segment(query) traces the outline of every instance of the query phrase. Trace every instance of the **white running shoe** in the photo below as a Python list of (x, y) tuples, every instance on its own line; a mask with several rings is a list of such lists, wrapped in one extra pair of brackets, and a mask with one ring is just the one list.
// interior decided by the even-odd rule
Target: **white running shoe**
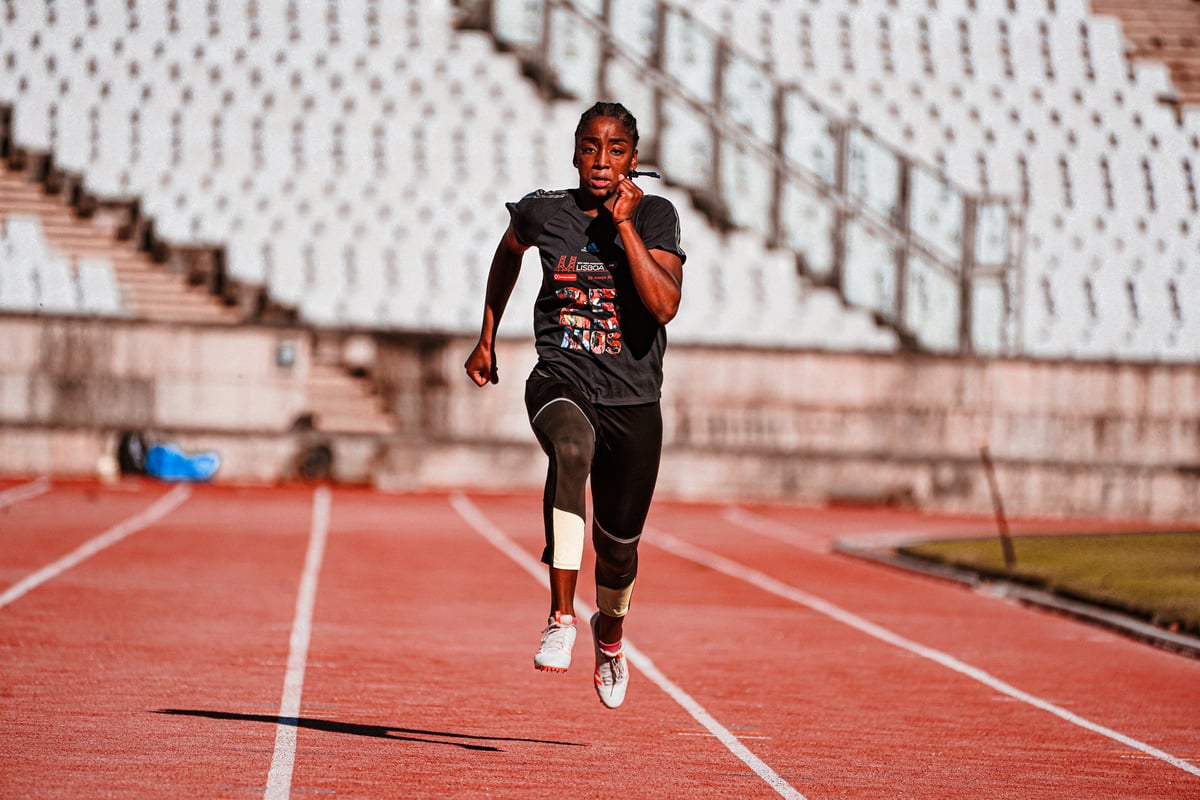
[(571, 652), (576, 639), (575, 617), (555, 611), (542, 633), (540, 648), (534, 657), (535, 669), (554, 672), (566, 672), (571, 662)]
[(596, 612), (590, 619), (596, 664), (594, 679), (596, 691), (601, 701), (606, 707), (614, 709), (622, 705), (625, 698), (628, 681), (628, 669), (623, 650), (614, 656), (607, 655), (600, 647), (597, 632), (597, 625), (600, 614)]

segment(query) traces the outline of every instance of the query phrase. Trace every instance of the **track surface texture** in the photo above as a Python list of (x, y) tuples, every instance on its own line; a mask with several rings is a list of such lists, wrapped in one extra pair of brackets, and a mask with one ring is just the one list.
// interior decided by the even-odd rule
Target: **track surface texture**
[[(626, 630), (632, 680), (624, 707), (606, 710), (593, 693), (590, 633), (581, 624), (573, 667), (563, 675), (537, 672), (531, 661), (549, 604), (542, 565), (540, 497), (468, 493), (387, 494), (348, 488), (183, 486), (128, 480), (115, 484), (9, 479), (0, 487), (0, 798), (152, 797), (643, 798), (1200, 798), (1200, 661), (1160, 650), (1086, 624), (959, 586), (834, 554), (833, 541), (851, 535), (979, 533), (988, 521), (882, 510), (657, 502), (642, 544), (640, 576)], [(580, 580), (580, 608), (593, 603), (589, 552)]]

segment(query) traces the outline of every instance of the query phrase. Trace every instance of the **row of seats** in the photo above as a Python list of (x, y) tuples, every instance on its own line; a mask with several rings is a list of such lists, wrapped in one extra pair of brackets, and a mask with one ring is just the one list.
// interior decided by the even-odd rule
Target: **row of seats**
[[(886, 220), (904, 207), (903, 225), (932, 248), (938, 273), (961, 252), (967, 231), (975, 231), (975, 262), (1007, 259), (1012, 279), (981, 278), (964, 296), (981, 298), (956, 312), (1004, 316), (1003, 324), (971, 325), (972, 332), (1005, 330), (1001, 351), (1053, 357), (1193, 358), (1200, 353), (1200, 314), (1175, 299), (1194, 283), (1199, 259), (1200, 110), (1187, 110), (1177, 119), (1169, 74), (1162, 64), (1128, 62), (1118, 21), (1091, 15), (1084, 0), (1015, 0), (1006, 4), (953, 0), (916, 4), (885, 0), (834, 0), (671, 3), (661, 17), (657, 0), (618, 0), (608, 4), (612, 33), (630, 53), (641, 53), (700, 104), (720, 101), (725, 114), (769, 145), (781, 130), (780, 148), (808, 179), (782, 189), (779, 200), (787, 210), (801, 197), (800, 216), (818, 223), (816, 228), (788, 219), (782, 241), (799, 249), (806, 263), (829, 273), (838, 235), (821, 187), (835, 188)], [(683, 182), (711, 186), (715, 153), (730, 210), (737, 223), (771, 231), (773, 171), (769, 160), (715, 136), (704, 109), (668, 103), (659, 124), (664, 167)], [(843, 285), (845, 295), (895, 318), (912, 312), (901, 291), (880, 291), (881, 276), (891, 265), (844, 263), (842, 275), (867, 286)], [(569, 86), (614, 85), (613, 61), (576, 50), (562, 59), (557, 41), (538, 41), (558, 69), (582, 74), (559, 79)], [(525, 22), (501, 30), (540, 38), (539, 4), (510, 1), (500, 5)], [(838, 184), (839, 142), (848, 129), (846, 184)], [(987, 198), (1013, 202), (1021, 213), (1007, 225), (994, 224), (1009, 216)], [(844, 252), (884, 252), (867, 240), (840, 244)], [(970, 217), (968, 201), (991, 205), (982, 216)], [(596, 12), (596, 2), (551, 3)], [(993, 352), (994, 333), (973, 346)], [(917, 330), (918, 337), (941, 342), (941, 333)]]
[(112, 261), (96, 257), (80, 258), (74, 263), (58, 254), (45, 241), (40, 222), (37, 218), (11, 214), (3, 220), (3, 228), (0, 232), (0, 311), (27, 313), (33, 312), (119, 316), (126, 314)]
[[(507, 218), (503, 204), (538, 186), (557, 187), (575, 183), (568, 152), (580, 104), (546, 104), (520, 75), (516, 58), (497, 56), (486, 34), (453, 31), (454, 10), (446, 3), (339, 3), (261, 2), (246, 4), (129, 3), (120, 8), (98, 3), (73, 18), (49, 13), (50, 1), (21, 6), (0, 39), (0, 55), (13, 69), (0, 85), (0, 100), (14, 101), (17, 145), (53, 152), (57, 164), (83, 175), (86, 188), (103, 197), (135, 197), (155, 222), (155, 233), (178, 245), (224, 245), (231, 278), (267, 287), (270, 298), (318, 324), (471, 332), (477, 325), (488, 263)], [(703, 275), (728, 268), (716, 255), (720, 238), (683, 193), (675, 193), (690, 251), (689, 285), (704, 286)], [(833, 306), (829, 315), (857, 319), (843, 338), (844, 347), (892, 348), (895, 338), (863, 314)], [(516, 308), (531, 306), (537, 278), (523, 276), (513, 303)], [(519, 333), (529, 330), (529, 314), (507, 314), (504, 329)], [(802, 341), (797, 326), (780, 318), (775, 339)], [(762, 243), (746, 256), (748, 273), (766, 258)], [(758, 333), (730, 329), (728, 341), (747, 341)], [(712, 327), (697, 324), (697, 336)]]
[[(877, 325), (871, 312), (847, 306), (836, 289), (811, 285), (797, 280), (795, 254), (781, 250), (762, 253), (759, 237), (744, 230), (706, 244), (713, 247), (719, 263), (737, 267), (713, 270), (684, 268), (686, 300), (669, 330), (672, 340), (722, 344), (734, 343), (766, 347), (795, 347), (879, 351), (893, 351), (897, 346), (895, 331)], [(697, 242), (691, 243), (693, 253)]]
[[(401, 224), (384, 240), (371, 235), (371, 226), (350, 222), (332, 231), (319, 222), (314, 230), (303, 230), (292, 218), (280, 219), (277, 233), (234, 238), (234, 245), (250, 248), (257, 259), (277, 301), (298, 306), (304, 319), (317, 324), (464, 332), (476, 329), (486, 282), (486, 266), (506, 223), (500, 201), (490, 204), (500, 215), (456, 228), (436, 218), (432, 207), (420, 206), (414, 224), (426, 219), (425, 242), (403, 250), (395, 242), (407, 239)], [(891, 350), (897, 346), (893, 331), (877, 325), (869, 312), (845, 307), (834, 289), (816, 289), (798, 279), (794, 254), (784, 250), (764, 250), (759, 238), (747, 233), (724, 236), (710, 230), (698, 213), (690, 208), (688, 197), (668, 188), (647, 187), (649, 191), (667, 196), (679, 207), (689, 258), (686, 270), (687, 300), (671, 328), (672, 339), (683, 341), (801, 347), (834, 346), (842, 349)], [(531, 308), (541, 278), (535, 251), (529, 251), (501, 331), (507, 335), (528, 335), (532, 330)], [(300, 270), (282, 268), (286, 264), (301, 264)]]

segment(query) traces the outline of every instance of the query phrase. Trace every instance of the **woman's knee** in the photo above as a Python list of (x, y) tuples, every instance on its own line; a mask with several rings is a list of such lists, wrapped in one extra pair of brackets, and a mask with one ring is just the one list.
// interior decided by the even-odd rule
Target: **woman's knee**
[(561, 434), (558, 438), (551, 439), (551, 444), (560, 473), (565, 473), (577, 476), (586, 474), (590, 471), (594, 449), (594, 445), (589, 435), (585, 437), (577, 431)]
[(535, 430), (539, 433), (553, 453), (559, 470), (574, 474), (582, 470), (584, 474), (589, 473), (595, 450), (595, 434), (592, 425), (580, 409), (572, 403), (562, 401), (553, 403), (541, 411), (534, 422)]
[(636, 575), (638, 560), (637, 546), (640, 534), (628, 539), (617, 538), (597, 525), (593, 524), (592, 537), (597, 563), (597, 574), (602, 576), (610, 582), (622, 583), (631, 579)]

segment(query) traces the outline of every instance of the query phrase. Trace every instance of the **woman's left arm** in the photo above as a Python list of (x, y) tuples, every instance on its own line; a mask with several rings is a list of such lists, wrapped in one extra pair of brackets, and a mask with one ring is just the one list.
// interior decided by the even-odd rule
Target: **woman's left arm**
[(661, 249), (648, 250), (632, 221), (632, 216), (643, 195), (642, 190), (627, 177), (623, 176), (618, 184), (615, 201), (612, 208), (613, 219), (625, 250), (632, 278), (643, 304), (660, 325), (665, 325), (675, 317), (679, 308), (683, 275), (681, 259), (673, 253)]

